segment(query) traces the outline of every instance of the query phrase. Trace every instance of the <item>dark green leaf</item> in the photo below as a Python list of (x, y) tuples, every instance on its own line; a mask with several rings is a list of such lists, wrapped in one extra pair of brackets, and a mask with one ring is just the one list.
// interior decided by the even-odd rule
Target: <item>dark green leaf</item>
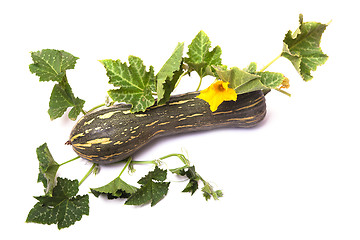
[(73, 107), (69, 113), (68, 117), (72, 120), (76, 120), (76, 119), (82, 110), (82, 109), (84, 105), (85, 101), (79, 98), (75, 98), (75, 97), (70, 86), (67, 81), (65, 81), (60, 84), (56, 84), (54, 87), (50, 97), (49, 108), (48, 112), (50, 116), (51, 120), (53, 120), (62, 116), (69, 107)]
[(40, 81), (57, 81), (58, 83), (54, 87), (51, 93), (48, 112), (50, 116), (51, 120), (61, 117), (68, 108), (73, 107), (69, 113), (69, 118), (74, 121), (82, 110), (85, 101), (79, 98), (75, 98), (66, 76), (66, 70), (75, 68), (77, 57), (75, 57), (69, 53), (62, 50), (45, 49), (43, 50), (31, 53), (34, 63), (29, 66), (31, 72), (40, 77)]
[(122, 198), (126, 198), (130, 197), (130, 195), (136, 192), (137, 188), (128, 184), (121, 179), (121, 178), (118, 177), (114, 179), (114, 180), (107, 184), (101, 187), (97, 188), (91, 188), (91, 192), (97, 197), (101, 194), (105, 194), (107, 195), (109, 199), (117, 198), (121, 197)]
[(198, 182), (200, 179), (198, 175), (195, 170), (195, 168), (194, 166), (190, 166), (190, 167), (185, 165), (185, 166), (178, 168), (174, 169), (170, 169), (171, 172), (181, 176), (186, 176), (189, 180), (189, 181), (183, 192), (190, 192), (192, 196), (195, 193), (198, 188)]
[(198, 188), (198, 181), (194, 180), (195, 179), (190, 179), (187, 185), (183, 191), (184, 192), (190, 192), (192, 196), (195, 193)]
[(26, 220), (26, 222), (31, 222), (43, 224), (57, 224), (58, 228), (60, 229), (68, 227), (72, 225), (77, 221), (81, 220), (83, 215), (89, 215), (89, 199), (88, 195), (76, 195), (78, 192), (78, 184), (79, 184), (77, 180), (72, 181), (67, 179), (59, 178), (57, 180), (57, 185), (54, 187), (52, 196), (46, 196), (34, 197), (39, 201), (30, 211)]
[(36, 149), (37, 156), (39, 163), (39, 169), (38, 182), (42, 182), (45, 188), (45, 193), (48, 195), (52, 195), (53, 189), (55, 186), (56, 174), (58, 169), (60, 165), (54, 160), (46, 143), (43, 144)]
[(202, 187), (203, 196), (205, 197), (206, 201), (210, 199), (212, 196), (214, 199), (215, 200), (219, 200), (219, 198), (223, 196), (223, 194), (221, 190), (214, 190), (212, 186), (208, 183), (206, 182), (203, 188)]
[(135, 193), (134, 192), (124, 204), (131, 205), (140, 205), (145, 204), (151, 202), (151, 206), (155, 205), (167, 194), (170, 182), (165, 182), (167, 175), (167, 171), (163, 170), (156, 166), (154, 170), (155, 171), (151, 171), (146, 175), (137, 182), (142, 185)]
[(35, 74), (40, 77), (40, 81), (54, 81), (61, 82), (64, 76), (67, 69), (73, 69), (78, 58), (65, 51), (61, 50), (48, 49), (44, 49), (36, 52), (31, 52), (31, 56), (34, 63), (29, 66), (31, 72)]
[(77, 119), (78, 115), (82, 112), (84, 104), (85, 104), (85, 101), (77, 97), (76, 97), (73, 103), (73, 106), (68, 115), (69, 119), (73, 120), (74, 122)]

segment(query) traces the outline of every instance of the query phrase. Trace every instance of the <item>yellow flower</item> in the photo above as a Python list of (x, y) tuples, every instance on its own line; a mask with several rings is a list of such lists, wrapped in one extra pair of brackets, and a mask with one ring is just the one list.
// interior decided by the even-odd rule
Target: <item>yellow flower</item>
[(229, 101), (231, 100), (236, 101), (237, 97), (237, 95), (234, 89), (228, 87), (229, 83), (230, 82), (226, 82), (219, 80), (218, 80), (213, 83), (206, 89), (202, 90), (198, 96), (197, 97), (204, 100), (209, 103), (210, 107), (210, 109), (212, 112), (216, 111), (219, 105), (224, 101)]

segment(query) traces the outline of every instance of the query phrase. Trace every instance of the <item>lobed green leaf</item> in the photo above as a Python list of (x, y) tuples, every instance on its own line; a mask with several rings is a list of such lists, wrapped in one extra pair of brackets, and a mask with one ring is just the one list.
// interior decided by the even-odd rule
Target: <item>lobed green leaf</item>
[(74, 56), (69, 53), (62, 50), (48, 49), (44, 49), (36, 52), (31, 52), (31, 56), (34, 63), (29, 66), (30, 71), (40, 77), (40, 81), (54, 81), (61, 82), (65, 75), (65, 71), (69, 69), (73, 69), (78, 58)]
[(109, 83), (113, 84), (116, 87), (121, 87), (117, 89), (113, 89), (108, 92), (110, 97), (115, 101), (120, 102), (124, 102), (132, 104), (132, 108), (131, 111), (134, 112), (145, 111), (149, 107), (153, 105), (155, 101), (152, 95), (151, 91), (155, 76), (154, 75), (154, 71), (152, 65), (148, 71), (147, 71), (141, 59), (137, 57), (133, 56), (129, 56), (129, 67), (126, 63), (122, 63), (120, 60), (104, 60), (100, 61), (104, 66), (107, 72), (107, 76), (109, 77)]
[(327, 55), (323, 53), (320, 47), (321, 37), (327, 26), (328, 25), (316, 22), (303, 22), (303, 18), (300, 14), (300, 25), (298, 29), (293, 33), (292, 31), (288, 31), (283, 41), (283, 47), (282, 56), (290, 60), (293, 65), (298, 72), (305, 81), (308, 81), (312, 79), (311, 71), (315, 71), (317, 67), (323, 64), (327, 61), (328, 57)]
[(145, 204), (151, 202), (151, 206), (155, 205), (167, 194), (170, 182), (165, 182), (167, 175), (167, 171), (163, 170), (156, 166), (154, 170), (149, 172), (149, 173), (137, 182), (142, 186), (134, 193), (133, 193), (125, 203), (127, 205), (140, 205)]
[(187, 53), (189, 57), (185, 58), (185, 62), (189, 65), (190, 69), (189, 70), (190, 72), (194, 70), (198, 73), (201, 78), (207, 75), (213, 76), (215, 71), (212, 66), (213, 65), (217, 66), (221, 65), (221, 56), (222, 52), (220, 47), (217, 46), (212, 50), (210, 52), (211, 42), (209, 38), (204, 31), (200, 31), (192, 41), (188, 48), (189, 49)]
[(35, 197), (38, 201), (30, 211), (27, 217), (26, 222), (31, 222), (43, 224), (57, 224), (58, 229), (66, 228), (72, 225), (77, 221), (81, 220), (83, 215), (89, 215), (89, 195), (76, 195), (78, 192), (78, 186), (79, 184), (77, 180), (72, 181), (67, 179), (59, 178), (57, 180), (57, 185), (54, 187), (52, 196), (43, 196)]
[(110, 199), (122, 197), (122, 198), (126, 198), (130, 197), (130, 195), (136, 192), (137, 188), (124, 182), (120, 177), (117, 177), (109, 183), (101, 187), (95, 188), (91, 188), (91, 192), (97, 197), (101, 194), (106, 194), (108, 197)]
[(50, 97), (48, 114), (49, 114), (51, 120), (61, 117), (70, 106), (72, 108), (68, 115), (69, 119), (75, 120), (81, 112), (83, 108), (85, 101), (77, 97), (75, 97), (70, 86), (67, 81), (63, 81), (63, 82), (54, 86)]

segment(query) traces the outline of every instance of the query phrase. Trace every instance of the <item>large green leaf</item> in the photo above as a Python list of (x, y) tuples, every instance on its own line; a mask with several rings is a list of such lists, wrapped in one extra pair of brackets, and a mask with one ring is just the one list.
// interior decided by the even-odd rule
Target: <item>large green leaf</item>
[(116, 87), (121, 87), (117, 89), (113, 89), (108, 92), (110, 97), (115, 101), (120, 102), (124, 102), (132, 104), (132, 108), (131, 111), (134, 112), (145, 111), (149, 107), (153, 105), (155, 101), (152, 95), (151, 86), (155, 78), (154, 73), (153, 66), (150, 67), (149, 71), (146, 71), (146, 67), (143, 65), (143, 61), (139, 58), (134, 56), (129, 56), (129, 66), (125, 63), (123, 63), (119, 60), (104, 60), (100, 61), (106, 69), (109, 79), (109, 83), (113, 84)]
[(73, 225), (76, 221), (80, 221), (83, 215), (89, 215), (89, 195), (76, 195), (78, 192), (79, 181), (75, 180), (71, 181), (71, 180), (60, 178), (57, 179), (57, 184), (53, 190), (53, 196), (41, 196), (35, 197), (38, 201), (30, 211), (26, 220), (26, 222), (31, 222), (43, 224), (57, 224), (59, 230)]
[(54, 81), (59, 82), (54, 87), (50, 97), (49, 108), (48, 112), (50, 116), (51, 120), (61, 117), (70, 106), (72, 108), (68, 115), (71, 120), (76, 120), (84, 105), (85, 101), (79, 98), (75, 97), (69, 84), (66, 75), (66, 70), (74, 68), (78, 58), (63, 50), (47, 49), (42, 49), (44, 50), (30, 53), (34, 63), (29, 65), (30, 71), (40, 77), (39, 81)]
[(168, 86), (175, 86), (176, 82), (177, 82), (178, 78), (174, 78), (174, 74), (175, 72), (180, 70), (181, 66), (182, 58), (183, 53), (184, 43), (178, 43), (178, 44), (170, 57), (165, 63), (156, 76), (157, 84), (157, 88), (158, 104), (161, 103), (165, 103), (168, 99), (170, 95), (174, 88), (165, 88), (164, 84), (167, 80), (168, 82)]
[(322, 35), (328, 25), (316, 22), (303, 22), (303, 18), (300, 14), (300, 25), (298, 29), (293, 33), (290, 31), (286, 34), (283, 43), (283, 47), (282, 56), (290, 60), (295, 68), (299, 73), (303, 79), (303, 80), (308, 81), (312, 79), (311, 71), (315, 71), (317, 67), (325, 63), (328, 58), (328, 56), (321, 51), (320, 44)]

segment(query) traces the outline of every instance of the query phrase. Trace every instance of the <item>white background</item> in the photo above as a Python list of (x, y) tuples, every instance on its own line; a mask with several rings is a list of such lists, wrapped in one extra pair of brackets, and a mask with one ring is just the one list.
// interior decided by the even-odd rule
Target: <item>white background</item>
[[(12, 240), (20, 236), (57, 239), (94, 237), (124, 239), (201, 239), (209, 238), (242, 239), (360, 239), (360, 180), (358, 92), (360, 88), (358, 72), (359, 40), (359, 21), (356, 1), (194, 1), (62, 1), (3, 1), (0, 5), (0, 37), (1, 120), (1, 184), (0, 223), (1, 235)], [(273, 91), (267, 97), (267, 117), (258, 127), (251, 129), (226, 129), (167, 138), (155, 141), (134, 156), (136, 160), (149, 160), (186, 149), (190, 159), (202, 176), (224, 191), (224, 197), (219, 201), (205, 201), (200, 191), (191, 196), (181, 192), (186, 182), (172, 182), (167, 197), (152, 208), (148, 206), (141, 207), (125, 206), (121, 200), (110, 201), (90, 195), (90, 214), (70, 228), (58, 231), (56, 226), (25, 223), (26, 215), (36, 202), (33, 197), (43, 193), (41, 184), (36, 183), (38, 168), (35, 149), (46, 141), (56, 161), (61, 163), (75, 156), (71, 148), (64, 145), (75, 122), (62, 118), (50, 122), (47, 112), (49, 97), (54, 83), (40, 83), (37, 77), (29, 72), (28, 66), (31, 62), (30, 52), (48, 48), (63, 49), (80, 58), (74, 70), (68, 71), (68, 78), (75, 95), (86, 100), (85, 110), (104, 102), (106, 91), (110, 89), (104, 68), (97, 60), (109, 58), (127, 61), (128, 55), (140, 56), (147, 66), (153, 65), (157, 72), (179, 42), (185, 42), (186, 47), (200, 30), (204, 30), (210, 38), (212, 46), (221, 45), (223, 64), (244, 68), (253, 60), (261, 67), (278, 55), (282, 48), (282, 40), (286, 31), (297, 29), (299, 13), (303, 13), (305, 21), (332, 22), (323, 35), (322, 50), (330, 56), (326, 64), (318, 68), (312, 81), (304, 83), (287, 59), (280, 59), (267, 70), (283, 73), (290, 79), (292, 98)], [(118, 175), (122, 166), (103, 168), (98, 176), (90, 176), (80, 189), (80, 194), (88, 193), (89, 187), (102, 186)], [(92, 165), (83, 159), (60, 168), (59, 176), (80, 180)], [(124, 172), (124, 179), (134, 185), (152, 166), (140, 166), (133, 177)], [(194, 73), (192, 79), (184, 78), (177, 92), (193, 91), (198, 83)], [(170, 167), (182, 165), (176, 158), (165, 161)], [(209, 78), (203, 83), (205, 88), (213, 79)]]

